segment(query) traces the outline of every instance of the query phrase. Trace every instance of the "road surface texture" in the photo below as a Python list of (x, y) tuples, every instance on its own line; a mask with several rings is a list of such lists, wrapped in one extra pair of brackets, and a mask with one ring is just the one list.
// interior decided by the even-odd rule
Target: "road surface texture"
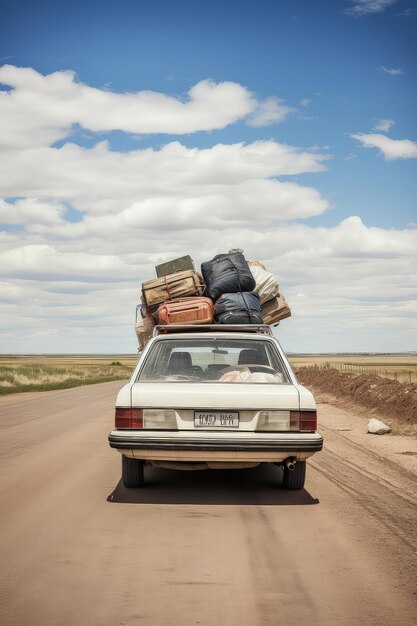
[(416, 440), (397, 437), (385, 438), (362, 434), (364, 418), (327, 404), (320, 405), (321, 431), (326, 439), (326, 450), (309, 461), (305, 491), (287, 492), (281, 488), (282, 470), (270, 465), (251, 470), (183, 472), (146, 468), (147, 486), (142, 490), (126, 490), (120, 483), (120, 456), (107, 446), (107, 435), (112, 426), (114, 400), (120, 381), (66, 390), (4, 397), (0, 399), (1, 455), (0, 467), (1, 531), (0, 624), (7, 626), (121, 626), (130, 625), (169, 626), (268, 626), (284, 624), (406, 626), (416, 623), (415, 567), (416, 531)]

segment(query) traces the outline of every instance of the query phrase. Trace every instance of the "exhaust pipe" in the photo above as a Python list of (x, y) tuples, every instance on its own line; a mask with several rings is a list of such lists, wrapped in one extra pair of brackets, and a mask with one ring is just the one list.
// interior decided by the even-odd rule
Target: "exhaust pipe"
[(289, 458), (284, 461), (285, 468), (286, 467), (289, 471), (293, 471), (295, 470), (296, 460), (293, 458)]

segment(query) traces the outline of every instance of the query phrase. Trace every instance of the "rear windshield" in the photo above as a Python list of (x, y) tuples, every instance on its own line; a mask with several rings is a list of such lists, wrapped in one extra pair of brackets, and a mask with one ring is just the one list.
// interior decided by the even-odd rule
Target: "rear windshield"
[(178, 339), (160, 340), (153, 344), (137, 380), (143, 382), (203, 382), (280, 384), (288, 382), (279, 354), (271, 341), (263, 340), (212, 338), (191, 339), (179, 338)]

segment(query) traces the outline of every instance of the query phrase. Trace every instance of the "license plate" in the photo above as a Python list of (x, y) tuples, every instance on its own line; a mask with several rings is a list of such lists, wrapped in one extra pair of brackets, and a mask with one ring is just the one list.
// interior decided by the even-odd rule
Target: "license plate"
[(216, 411), (215, 412), (209, 411), (194, 411), (194, 426), (197, 428), (239, 428), (239, 412), (229, 412), (225, 411), (220, 412)]

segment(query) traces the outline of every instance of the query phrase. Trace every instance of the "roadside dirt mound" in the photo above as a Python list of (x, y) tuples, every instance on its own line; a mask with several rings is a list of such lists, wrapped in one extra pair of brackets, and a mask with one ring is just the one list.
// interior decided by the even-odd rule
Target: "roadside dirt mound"
[(417, 385), (403, 383), (376, 375), (356, 374), (348, 372), (342, 372), (334, 368), (321, 368), (317, 366), (301, 367), (296, 370), (297, 377), (303, 385), (331, 395), (337, 398), (344, 399), (372, 410), (388, 419), (392, 418), (403, 425), (412, 427), (417, 425)]

